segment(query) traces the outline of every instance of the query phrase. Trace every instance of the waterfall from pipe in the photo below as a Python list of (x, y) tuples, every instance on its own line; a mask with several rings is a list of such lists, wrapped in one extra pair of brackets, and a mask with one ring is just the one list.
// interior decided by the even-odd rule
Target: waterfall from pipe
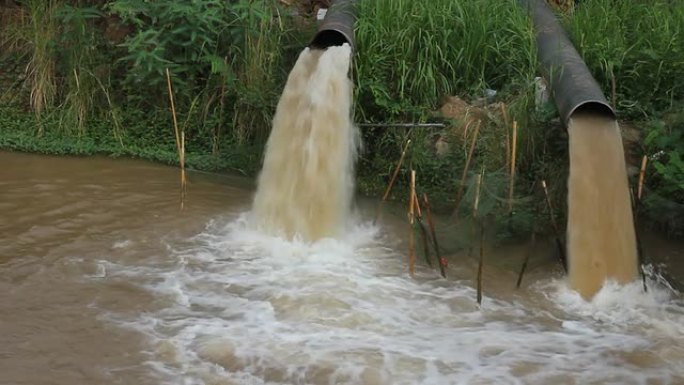
[(580, 115), (571, 117), (568, 127), (570, 155), (570, 173), (568, 185), (568, 269), (570, 286), (577, 291), (586, 299), (592, 298), (601, 288), (607, 279), (623, 284), (634, 280), (638, 274), (638, 260), (632, 210), (623, 149), (619, 126), (614, 119), (597, 116)]
[(253, 223), (264, 232), (289, 238), (295, 237), (309, 241), (341, 235), (350, 209), (353, 187), (353, 166), (356, 154), (357, 132), (351, 120), (352, 85), (348, 75), (352, 51), (347, 43), (322, 50), (305, 48), (290, 73), (277, 107), (253, 204), (252, 217)]

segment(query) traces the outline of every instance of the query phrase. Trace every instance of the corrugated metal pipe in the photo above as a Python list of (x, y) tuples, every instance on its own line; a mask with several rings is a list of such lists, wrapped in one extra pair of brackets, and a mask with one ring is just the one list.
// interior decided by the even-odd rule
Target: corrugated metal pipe
[(311, 42), (309, 47), (323, 49), (335, 45), (341, 45), (347, 42), (353, 50), (355, 48), (354, 33), (354, 26), (356, 19), (356, 7), (355, 0), (333, 0), (323, 20), (318, 27), (318, 31)]
[(562, 120), (566, 126), (571, 116), (577, 111), (588, 111), (605, 116), (616, 117), (615, 112), (603, 94), (601, 89), (565, 32), (559, 21), (544, 0), (519, 0), (521, 5), (528, 10), (533, 21), (536, 37), (538, 57), (543, 75), (547, 80)]

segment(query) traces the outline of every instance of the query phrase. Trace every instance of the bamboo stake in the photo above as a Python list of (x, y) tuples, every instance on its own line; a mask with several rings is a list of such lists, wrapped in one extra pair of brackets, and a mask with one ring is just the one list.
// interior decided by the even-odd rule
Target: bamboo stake
[(446, 270), (448, 266), (448, 261), (444, 258), (442, 258), (436, 234), (435, 226), (432, 217), (431, 209), (429, 201), (427, 194), (423, 194), (423, 200), (425, 205), (427, 217), (434, 249), (436, 255), (439, 262), (440, 272), (443, 278), (446, 278), (447, 276)]
[(510, 141), (510, 134), (508, 129), (509, 125), (507, 110), (505, 104), (501, 103), (501, 109), (504, 122), (504, 126), (506, 134), (506, 168), (507, 170), (510, 166), (510, 156), (511, 152)]
[(637, 227), (638, 214), (639, 208), (639, 201), (635, 197), (634, 191), (630, 187), (630, 194), (632, 209), (634, 230), (635, 232), (635, 238), (637, 251), (637, 255), (639, 268), (639, 272), (642, 280), (642, 284), (644, 292), (647, 292), (646, 278), (644, 268), (644, 255), (641, 241)]
[(480, 121), (478, 121), (474, 132), (469, 151), (464, 168), (458, 192), (456, 198), (456, 212), (457, 212), (464, 192), (465, 182), (476, 144), (477, 139), (479, 134), (480, 125)]
[(648, 162), (648, 157), (643, 155), (640, 169), (636, 195), (636, 200), (635, 198), (633, 190), (630, 189), (630, 195), (632, 200), (633, 222), (635, 234), (635, 238), (637, 247), (637, 252), (639, 268), (644, 292), (648, 292), (646, 281), (646, 275), (644, 270), (645, 256), (638, 229), (638, 217), (641, 207), (643, 192), (643, 185), (645, 177), (645, 173)]
[(528, 262), (536, 244), (536, 229), (533, 228), (531, 236), (530, 245), (526, 254), (517, 279), (516, 288), (520, 288), (522, 280), (528, 264)]
[(512, 147), (510, 167), (509, 195), (508, 199), (509, 213), (512, 213), (513, 207), (514, 184), (515, 180), (516, 164), (517, 137), (517, 121), (513, 121), (512, 142)]
[(176, 112), (170, 73), (168, 68), (166, 68), (166, 76), (173, 121), (175, 136), (181, 171), (181, 188), (180, 199), (181, 209), (183, 211), (186, 192), (187, 181), (185, 171), (185, 140), (184, 129), (179, 131)]
[(477, 218), (479, 206), (479, 203), (481, 188), (482, 181), (484, 173), (484, 167), (481, 172), (477, 175), (476, 182), (476, 193), (473, 208), (473, 218)]
[(484, 250), (484, 226), (483, 221), (479, 217), (478, 212), (482, 181), (484, 176), (484, 167), (479, 175), (477, 175), (476, 184), (476, 194), (473, 209), (473, 217), (476, 223), (475, 226), (479, 224), (480, 230), (480, 243), (479, 258), (477, 276), (477, 302), (480, 306), (482, 302), (482, 278), (483, 272)]
[(180, 148), (180, 138), (177, 119), (173, 94), (171, 79), (169, 70), (166, 67), (166, 76), (170, 102), (172, 114), (174, 129), (175, 136), (177, 148), (179, 155), (181, 151)]
[(184, 204), (187, 190), (187, 182), (185, 168), (185, 139), (184, 129), (181, 130), (181, 149), (180, 156), (181, 178), (181, 199), (180, 197), (181, 210), (185, 209), (184, 208)]
[(417, 193), (414, 193), (413, 197), (416, 210), (416, 218), (420, 232), (423, 245), (423, 251), (425, 260), (429, 267), (433, 267), (430, 256), (430, 252), (429, 247), (427, 230), (423, 221), (421, 208), (418, 200)]
[(390, 194), (399, 172), (402, 165), (409, 146), (411, 142), (410, 138), (406, 143), (403, 149), (398, 163), (394, 171), (389, 183), (383, 196), (376, 210), (376, 214), (374, 219), (374, 223), (376, 223), (380, 216), (381, 210), (383, 204), (388, 198)]
[(414, 205), (415, 185), (416, 173), (412, 168), (410, 178), (410, 193), (409, 206), (408, 217), (410, 226), (409, 243), (409, 272), (412, 278), (414, 276), (415, 266), (415, 248), (414, 225)]
[(543, 188), (551, 222), (554, 231), (555, 241), (557, 247), (559, 259), (562, 266), (566, 274), (567, 272), (567, 262), (565, 250), (562, 243), (560, 239), (560, 235), (558, 227), (553, 214), (553, 207), (550, 198), (545, 180), (542, 180), (541, 184)]
[(647, 166), (648, 160), (648, 158), (645, 154), (642, 159), (638, 182), (637, 201), (641, 201), (642, 197), (644, 180), (645, 178), (645, 171)]
[(480, 224), (480, 244), (479, 257), (477, 279), (477, 302), (480, 307), (482, 303), (483, 277), (483, 273), (484, 251), (484, 240), (485, 236), (484, 229), (484, 225), (482, 221)]

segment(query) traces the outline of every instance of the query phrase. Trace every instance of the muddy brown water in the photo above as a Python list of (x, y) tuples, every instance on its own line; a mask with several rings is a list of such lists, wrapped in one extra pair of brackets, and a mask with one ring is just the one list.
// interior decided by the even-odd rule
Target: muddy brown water
[(352, 51), (348, 44), (320, 50), (304, 48), (289, 76), (278, 104), (267, 144), (254, 202), (254, 222), (258, 223), (261, 230), (274, 234), (281, 234), (291, 238), (296, 235), (308, 241), (342, 234), (349, 211), (353, 192), (353, 165), (355, 161), (358, 134), (351, 117), (352, 93), (352, 83), (348, 76)]
[[(0, 384), (380, 384), (684, 384), (684, 308), (680, 295), (651, 280), (648, 293), (641, 292), (639, 283), (621, 287), (607, 286), (588, 303), (568, 288), (548, 252), (554, 245), (541, 245), (520, 291), (513, 290), (516, 272), (526, 248), (522, 245), (488, 251), (483, 309), (476, 307), (474, 289), (475, 261), (454, 254), (447, 281), (439, 278), (437, 272), (420, 266), (413, 281), (407, 275), (403, 216), (387, 215), (379, 229), (368, 224), (376, 202), (359, 201), (361, 224), (351, 225), (341, 241), (326, 240), (313, 244), (278, 239), (244, 228), (242, 217), (251, 205), (254, 182), (241, 178), (191, 173), (186, 208), (181, 213), (178, 200), (179, 172), (174, 168), (128, 159), (52, 157), (0, 151)], [(646, 235), (646, 249), (655, 260), (667, 263), (674, 275), (682, 279), (682, 247), (653, 235)]]
[(164, 240), (188, 237), (202, 230), (208, 218), (216, 214), (248, 206), (251, 192), (248, 181), (194, 176), (186, 209), (180, 213), (178, 195), (179, 175), (176, 169), (127, 159), (45, 157), (0, 151), (0, 384), (156, 384), (160, 382), (145, 365), (147, 347), (138, 332), (109, 326), (99, 318), (103, 309), (124, 314), (145, 312), (163, 306), (165, 299), (156, 297), (133, 282), (119, 277), (107, 278), (102, 260), (111, 260), (142, 264), (167, 263), (168, 247)]
[(639, 275), (637, 248), (625, 160), (620, 129), (615, 120), (599, 116), (577, 115), (570, 119), (568, 130), (569, 134), (570, 174), (568, 184), (568, 223), (567, 227), (569, 280), (573, 288), (582, 294), (583, 298), (590, 298), (599, 291), (606, 279), (611, 279), (621, 283), (628, 283)]

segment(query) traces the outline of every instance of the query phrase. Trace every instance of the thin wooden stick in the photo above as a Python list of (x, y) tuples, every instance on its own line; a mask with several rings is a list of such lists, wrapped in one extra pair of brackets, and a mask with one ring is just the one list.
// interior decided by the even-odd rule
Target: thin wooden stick
[(176, 115), (175, 105), (174, 100), (170, 73), (168, 68), (166, 68), (166, 73), (168, 90), (172, 113), (174, 129), (177, 148), (179, 155), (181, 151), (180, 146), (180, 137), (178, 125)]
[(478, 216), (479, 204), (481, 189), (482, 180), (484, 175), (484, 167), (481, 172), (477, 175), (476, 182), (476, 194), (473, 207), (473, 218), (477, 218)]
[(648, 157), (643, 155), (639, 175), (636, 198), (635, 200), (633, 191), (630, 191), (632, 200), (633, 222), (637, 247), (637, 252), (639, 268), (644, 292), (648, 292), (646, 281), (646, 275), (644, 270), (645, 258), (643, 247), (638, 229), (638, 218), (642, 203), (643, 191), (643, 186), (645, 177), (645, 173), (648, 162)]
[(641, 241), (637, 227), (638, 225), (638, 214), (640, 203), (635, 197), (634, 189), (630, 188), (630, 195), (632, 207), (633, 220), (633, 224), (635, 233), (635, 238), (637, 250), (637, 255), (640, 275), (642, 280), (642, 284), (644, 292), (647, 292), (646, 277), (644, 269), (644, 255)]
[(526, 253), (525, 258), (521, 267), (516, 284), (516, 289), (520, 288), (522, 282), (523, 276), (525, 272), (531, 255), (535, 247), (536, 243), (536, 229), (533, 228), (531, 236), (530, 245)]
[(187, 191), (187, 182), (185, 168), (185, 139), (184, 129), (181, 130), (181, 151), (180, 156), (181, 178), (181, 199), (180, 197), (181, 210), (185, 209), (184, 208), (184, 204)]
[(482, 278), (483, 272), (484, 250), (484, 224), (478, 214), (480, 195), (482, 182), (484, 175), (484, 167), (479, 175), (477, 175), (476, 186), (476, 194), (473, 209), (473, 217), (476, 223), (475, 225), (480, 227), (480, 243), (479, 258), (477, 276), (477, 301), (478, 305), (481, 305), (482, 299)]
[(480, 222), (480, 244), (479, 257), (477, 279), (477, 302), (481, 307), (482, 301), (483, 279), (483, 273), (484, 251), (484, 241), (485, 237), (484, 226), (483, 222)]
[(545, 180), (542, 180), (541, 184), (545, 195), (547, 205), (552, 226), (554, 231), (555, 241), (557, 248), (559, 260), (566, 274), (567, 272), (567, 262), (565, 250), (560, 238), (559, 229), (555, 220), (555, 216), (553, 214), (553, 207), (550, 198)]
[(465, 182), (476, 144), (477, 139), (479, 134), (480, 125), (480, 121), (478, 121), (474, 132), (469, 151), (464, 168), (458, 192), (456, 198), (456, 205), (455, 207), (457, 212), (460, 202), (462, 198), (465, 186)]
[(427, 217), (434, 249), (436, 255), (439, 262), (440, 272), (443, 278), (446, 278), (447, 274), (448, 261), (444, 258), (442, 258), (439, 246), (434, 223), (432, 217), (431, 209), (429, 201), (427, 194), (423, 194), (423, 200), (425, 205)]
[(410, 193), (409, 206), (408, 217), (410, 226), (409, 249), (409, 272), (412, 277), (414, 276), (415, 266), (415, 248), (414, 225), (414, 209), (415, 203), (414, 199), (415, 191), (415, 187), (416, 173), (412, 168), (410, 178)]
[(637, 199), (640, 202), (642, 198), (644, 181), (645, 177), (645, 173), (648, 161), (648, 158), (645, 154), (642, 159), (641, 165), (638, 182)]
[(184, 128), (179, 131), (175, 106), (174, 97), (170, 73), (168, 68), (166, 68), (166, 76), (173, 121), (177, 149), (181, 171), (181, 183), (180, 202), (181, 210), (184, 210), (184, 202), (185, 200), (187, 183), (185, 171), (185, 141)]
[(510, 141), (509, 124), (506, 106), (502, 102), (501, 107), (501, 109), (504, 122), (504, 126), (506, 134), (506, 168), (507, 170), (510, 166), (510, 158), (511, 150)]
[(425, 225), (423, 221), (423, 217), (417, 193), (414, 196), (414, 202), (416, 210), (416, 218), (418, 226), (420, 231), (423, 248), (424, 257), (426, 262), (429, 267), (433, 267), (430, 254), (430, 249), (428, 233)]
[(399, 172), (402, 165), (409, 146), (411, 142), (410, 138), (406, 143), (403, 149), (398, 163), (394, 171), (390, 181), (382, 198), (378, 205), (376, 210), (376, 214), (374, 219), (374, 223), (376, 223), (380, 216), (381, 210), (383, 204), (388, 198), (390, 194)]
[(513, 121), (512, 142), (512, 147), (510, 167), (509, 195), (508, 200), (508, 205), (509, 213), (511, 213), (513, 209), (513, 203), (514, 187), (516, 167), (516, 161), (517, 139), (517, 121)]

